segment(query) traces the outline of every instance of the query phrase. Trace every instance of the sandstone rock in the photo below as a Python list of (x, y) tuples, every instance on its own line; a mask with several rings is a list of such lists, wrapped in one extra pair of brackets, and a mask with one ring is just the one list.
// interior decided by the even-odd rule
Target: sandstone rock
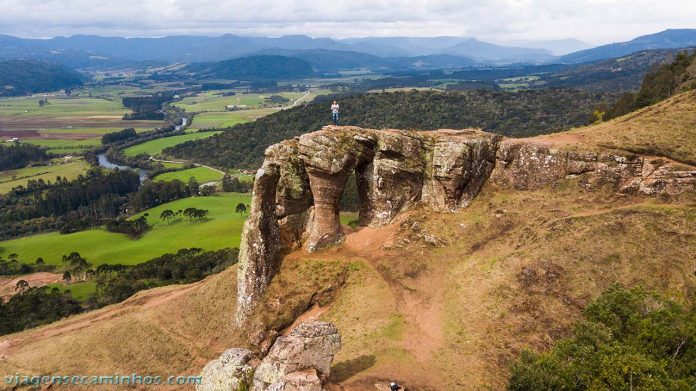
[(203, 369), (200, 375), (202, 378), (201, 384), (196, 385), (196, 391), (235, 391), (251, 386), (254, 372), (253, 360), (256, 359), (251, 351), (244, 349), (233, 348), (224, 352), (219, 358), (208, 363)]
[[(323, 322), (302, 323), (288, 335), (279, 337), (267, 355), (256, 369), (254, 376), (254, 390), (265, 390), (274, 383), (285, 382), (291, 385), (303, 381), (312, 382), (311, 376), (298, 375), (288, 376), (298, 372), (309, 370), (315, 370), (321, 385), (327, 381), (330, 373), (330, 367), (334, 355), (341, 347), (340, 335), (334, 324)], [(279, 388), (283, 389), (293, 389), (291, 388)], [(274, 385), (275, 388), (281, 385)]]
[(295, 372), (285, 376), (279, 381), (269, 386), (265, 391), (321, 391), (324, 389), (321, 381), (317, 375), (316, 370), (312, 369)]
[[(607, 187), (626, 194), (677, 196), (684, 193), (696, 191), (696, 169), (665, 160), (648, 158), (625, 152), (598, 148), (589, 150), (561, 148), (536, 140), (510, 139), (476, 130), (444, 130), (429, 132), (410, 132), (394, 130), (375, 130), (352, 127), (327, 127), (321, 130), (267, 148), (264, 164), (257, 174), (250, 214), (243, 231), (239, 265), (237, 322), (240, 326), (251, 312), (277, 270), (279, 260), (285, 252), (304, 246), (308, 253), (341, 243), (344, 236), (339, 220), (339, 202), (348, 177), (355, 172), (358, 190), (360, 225), (380, 226), (391, 223), (398, 214), (417, 204), (442, 212), (454, 211), (467, 206), (477, 195), (485, 183), (522, 190), (535, 190), (571, 178), (587, 191)], [(422, 239), (430, 245), (444, 245), (431, 235)]]

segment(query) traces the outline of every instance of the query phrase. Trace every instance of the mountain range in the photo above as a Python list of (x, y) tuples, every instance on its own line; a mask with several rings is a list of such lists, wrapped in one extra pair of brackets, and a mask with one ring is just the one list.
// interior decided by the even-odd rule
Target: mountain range
[[(46, 39), (24, 39), (0, 34), (0, 60), (23, 59), (49, 61), (80, 68), (159, 63), (185, 63), (217, 61), (262, 54), (280, 55), (304, 59), (313, 58), (316, 64), (323, 55), (334, 58), (325, 70), (348, 69), (360, 67), (379, 68), (439, 68), (520, 63), (534, 64), (547, 63), (581, 63), (619, 57), (643, 50), (663, 48), (669, 49), (696, 46), (696, 29), (680, 29), (661, 32), (636, 38), (630, 41), (586, 49), (587, 44), (574, 40), (519, 42), (520, 46), (507, 46), (485, 42), (471, 37), (372, 37), (343, 39), (315, 38), (302, 35), (290, 35), (276, 38), (239, 36), (229, 34), (217, 37), (191, 36), (174, 36), (158, 38), (136, 38), (106, 37), (79, 35)], [(585, 49), (558, 57), (553, 53), (562, 53), (579, 48)]]

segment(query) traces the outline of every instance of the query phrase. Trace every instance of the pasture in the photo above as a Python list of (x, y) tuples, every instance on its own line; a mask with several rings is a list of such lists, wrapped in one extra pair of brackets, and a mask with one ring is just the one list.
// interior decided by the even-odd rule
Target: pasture
[[(131, 111), (121, 104), (120, 98), (111, 98), (107, 99), (87, 97), (79, 97), (56, 95), (42, 95), (40, 96), (9, 98), (0, 100), (0, 137), (4, 139), (16, 138), (29, 143), (45, 146), (54, 154), (80, 153), (85, 149), (100, 143), (101, 135), (127, 128), (133, 128), (137, 131), (150, 130), (163, 124), (161, 121), (122, 121), (123, 115)], [(49, 102), (42, 106), (38, 102), (46, 98)]]
[(177, 136), (165, 137), (132, 146), (123, 150), (123, 153), (127, 156), (135, 156), (139, 154), (146, 154), (152, 156), (157, 156), (166, 148), (189, 141), (196, 140), (209, 137), (215, 134), (219, 133), (219, 131), (215, 131), (213, 132), (204, 132), (190, 133)]
[(196, 167), (194, 168), (164, 173), (153, 178), (154, 181), (166, 181), (179, 180), (185, 183), (193, 176), (199, 184), (201, 184), (220, 181), (224, 174), (212, 169), (205, 167)]
[(36, 166), (14, 170), (0, 171), (0, 194), (4, 194), (9, 192), (13, 188), (20, 185), (25, 185), (30, 180), (41, 180), (54, 182), (57, 176), (65, 177), (69, 180), (76, 179), (80, 174), (84, 174), (89, 169), (90, 165), (86, 162), (80, 159), (74, 159), (70, 162), (64, 163), (62, 159), (54, 159), (51, 165), (45, 166)]
[[(210, 197), (192, 197), (171, 202), (151, 209), (134, 216), (134, 219), (148, 212), (147, 221), (153, 227), (141, 237), (134, 239), (124, 234), (108, 232), (104, 229), (95, 229), (64, 235), (57, 232), (41, 234), (0, 242), (0, 254), (4, 257), (12, 253), (18, 254), (21, 261), (32, 263), (39, 257), (43, 257), (47, 264), (60, 265), (62, 256), (77, 251), (94, 266), (105, 263), (114, 264), (137, 264), (167, 253), (173, 253), (181, 249), (197, 247), (207, 250), (215, 250), (227, 247), (238, 247), (243, 223), (248, 215), (235, 213), (235, 208), (238, 203), (250, 204), (250, 195), (238, 193), (220, 193)], [(208, 218), (203, 221), (190, 221), (184, 217), (166, 222), (159, 218), (162, 211), (168, 209), (175, 211), (184, 210), (190, 207), (209, 210)]]

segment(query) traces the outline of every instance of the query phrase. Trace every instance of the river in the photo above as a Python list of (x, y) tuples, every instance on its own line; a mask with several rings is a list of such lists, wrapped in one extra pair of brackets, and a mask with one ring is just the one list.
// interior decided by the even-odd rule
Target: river
[(148, 177), (148, 171), (140, 168), (120, 165), (110, 162), (104, 153), (97, 155), (99, 166), (110, 169), (132, 170), (137, 172), (139, 175), (141, 183), (145, 181)]

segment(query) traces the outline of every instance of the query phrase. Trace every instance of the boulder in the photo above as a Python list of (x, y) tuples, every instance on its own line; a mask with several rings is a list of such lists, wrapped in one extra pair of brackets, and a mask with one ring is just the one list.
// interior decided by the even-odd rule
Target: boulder
[(202, 379), (200, 384), (196, 385), (196, 391), (235, 391), (248, 388), (252, 383), (254, 371), (254, 363), (255, 357), (251, 351), (245, 349), (233, 348), (224, 352), (219, 358), (209, 362), (203, 369), (200, 375)]
[(325, 322), (302, 323), (286, 336), (278, 337), (268, 354), (256, 369), (253, 382), (255, 390), (265, 390), (271, 385), (279, 387), (278, 383), (298, 384), (305, 381), (309, 384), (313, 382), (310, 369), (316, 371), (315, 375), (323, 385), (328, 379), (330, 372), (330, 368), (334, 355), (340, 350), (341, 340), (337, 329), (333, 324)]

